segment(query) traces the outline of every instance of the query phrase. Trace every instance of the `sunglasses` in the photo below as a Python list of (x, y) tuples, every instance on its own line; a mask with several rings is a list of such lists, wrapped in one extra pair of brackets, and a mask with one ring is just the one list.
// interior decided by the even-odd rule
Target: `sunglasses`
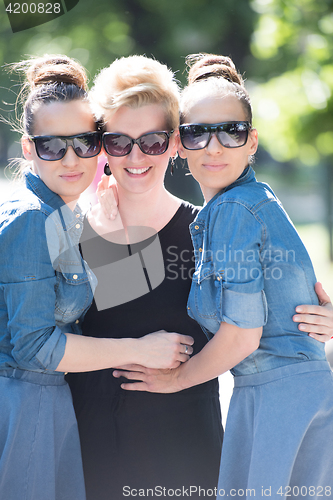
[(35, 144), (36, 152), (39, 158), (46, 161), (54, 161), (62, 159), (65, 155), (70, 145), (78, 157), (83, 158), (92, 158), (100, 153), (102, 144), (102, 139), (101, 132), (89, 132), (87, 133), (70, 136), (32, 136), (28, 138)]
[(230, 148), (236, 148), (244, 146), (246, 144), (248, 136), (248, 131), (251, 130), (251, 124), (246, 121), (236, 121), (234, 122), (227, 122), (216, 124), (187, 124), (179, 126), (179, 130), (181, 142), (184, 148), (190, 150), (198, 150), (206, 148), (211, 140), (212, 134), (215, 134), (219, 142), (223, 147)]
[(149, 155), (161, 155), (167, 151), (169, 144), (169, 139), (174, 130), (169, 132), (161, 131), (148, 133), (141, 136), (138, 139), (134, 139), (126, 135), (114, 133), (106, 132), (103, 135), (103, 143), (105, 151), (111, 156), (119, 157), (129, 155), (135, 143), (137, 144), (142, 153)]

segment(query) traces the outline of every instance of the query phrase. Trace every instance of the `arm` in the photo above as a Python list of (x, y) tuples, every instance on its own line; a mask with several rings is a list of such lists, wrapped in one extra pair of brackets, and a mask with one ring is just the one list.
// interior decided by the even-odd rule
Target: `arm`
[[(51, 262), (45, 232), (45, 215), (39, 211), (24, 214), (13, 222), (11, 229), (1, 234), (2, 242), (9, 251), (2, 257), (6, 260), (10, 254), (10, 265), (2, 266), (1, 276), (8, 319), (7, 324), (11, 347), (11, 354), (20, 368), (65, 371), (89, 371), (117, 366), (130, 362), (141, 363), (151, 367), (167, 367), (176, 366), (182, 361), (186, 361), (191, 353), (193, 340), (191, 337), (165, 332), (155, 333), (140, 339), (98, 339), (63, 333), (55, 323), (56, 285), (56, 275)], [(24, 247), (24, 260), (20, 253)], [(17, 245), (17, 234), (20, 239), (20, 245)], [(185, 355), (185, 345), (189, 346)]]
[(174, 333), (162, 332), (156, 332), (137, 339), (114, 339), (85, 337), (73, 334), (65, 334), (67, 338), (65, 352), (55, 371), (64, 372), (76, 372), (91, 371), (115, 367), (135, 363), (152, 368), (176, 368), (180, 363), (188, 360), (190, 355), (193, 351), (192, 347), (193, 341), (192, 337), (187, 336)]
[(163, 371), (146, 369), (142, 367), (137, 367), (135, 371), (116, 371), (113, 373), (115, 377), (125, 376), (128, 380), (135, 380), (140, 382), (126, 383), (122, 384), (122, 388), (127, 390), (168, 393), (175, 392), (203, 383), (216, 377), (227, 371), (247, 357), (258, 348), (262, 332), (262, 327), (250, 329), (245, 329), (225, 323), (221, 323), (220, 328), (214, 336), (198, 354), (194, 356), (187, 362), (172, 370)]
[(293, 316), (293, 321), (299, 322), (298, 328), (302, 331), (310, 332), (309, 336), (321, 342), (326, 342), (332, 338), (333, 334), (333, 307), (329, 297), (323, 289), (321, 283), (317, 282), (315, 286), (315, 290), (317, 294), (320, 305), (319, 306), (309, 305), (301, 305), (296, 307), (297, 314)]

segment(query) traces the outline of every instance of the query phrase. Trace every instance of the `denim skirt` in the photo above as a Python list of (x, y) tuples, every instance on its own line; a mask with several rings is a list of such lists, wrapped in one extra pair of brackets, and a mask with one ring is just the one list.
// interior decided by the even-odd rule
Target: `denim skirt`
[(15, 369), (0, 370), (0, 498), (4, 500), (85, 500), (85, 491), (78, 430), (69, 387), (62, 374), (48, 374)]
[(217, 497), (219, 499), (232, 496), (238, 498), (268, 497), (272, 499), (296, 499), (333, 498), (333, 377), (329, 364), (325, 361), (308, 361), (293, 364), (253, 375), (237, 376), (234, 380), (234, 389), (229, 408), (222, 451)]

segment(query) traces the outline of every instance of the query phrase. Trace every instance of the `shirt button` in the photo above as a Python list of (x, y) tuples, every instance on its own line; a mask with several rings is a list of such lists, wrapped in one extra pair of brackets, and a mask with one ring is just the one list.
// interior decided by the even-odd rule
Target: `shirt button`
[(76, 218), (79, 218), (80, 216), (79, 212), (77, 215), (76, 213)]
[(219, 279), (221, 279), (218, 275), (216, 279), (219, 281), (221, 280)]
[(188, 305), (187, 309), (190, 310), (190, 307)]
[(197, 226), (196, 224), (195, 229), (198, 230), (199, 228), (198, 224)]
[(202, 252), (204, 250), (201, 248), (199, 248), (199, 252)]
[(76, 226), (76, 229), (80, 229), (81, 225), (80, 224), (76, 224), (75, 228)]
[(79, 324), (79, 320), (78, 319), (74, 322), (77, 324)]
[(77, 280), (78, 279), (78, 275), (76, 274), (74, 274), (73, 277), (74, 280)]

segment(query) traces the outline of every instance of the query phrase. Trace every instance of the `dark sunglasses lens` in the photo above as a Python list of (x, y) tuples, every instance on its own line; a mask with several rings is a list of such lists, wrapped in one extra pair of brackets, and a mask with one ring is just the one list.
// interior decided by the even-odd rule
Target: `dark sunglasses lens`
[(166, 133), (154, 133), (148, 134), (143, 136), (139, 139), (142, 152), (148, 155), (159, 155), (165, 153), (168, 147), (168, 137)]
[(112, 156), (124, 156), (128, 154), (131, 150), (131, 146), (132, 146), (130, 138), (124, 135), (114, 134), (107, 134), (103, 136), (104, 147), (107, 153)]
[(55, 160), (61, 159), (65, 155), (66, 149), (66, 141), (56, 137), (52, 138), (44, 138), (46, 139), (40, 138), (36, 139), (35, 143), (36, 151), (38, 155), (41, 159), (50, 161)]
[(190, 125), (188, 126), (182, 126), (180, 129), (180, 135), (181, 141), (183, 145), (186, 149), (193, 150), (202, 149), (206, 147), (209, 136), (209, 132), (206, 132), (202, 126), (198, 125)]
[(82, 158), (89, 158), (95, 156), (100, 152), (101, 146), (101, 138), (99, 134), (87, 134), (80, 137), (73, 138), (73, 144), (77, 155)]
[(229, 148), (233, 148), (242, 146), (246, 143), (248, 135), (248, 129), (246, 124), (238, 123), (232, 124), (227, 124), (220, 128), (218, 128), (217, 134), (220, 142), (223, 146)]

